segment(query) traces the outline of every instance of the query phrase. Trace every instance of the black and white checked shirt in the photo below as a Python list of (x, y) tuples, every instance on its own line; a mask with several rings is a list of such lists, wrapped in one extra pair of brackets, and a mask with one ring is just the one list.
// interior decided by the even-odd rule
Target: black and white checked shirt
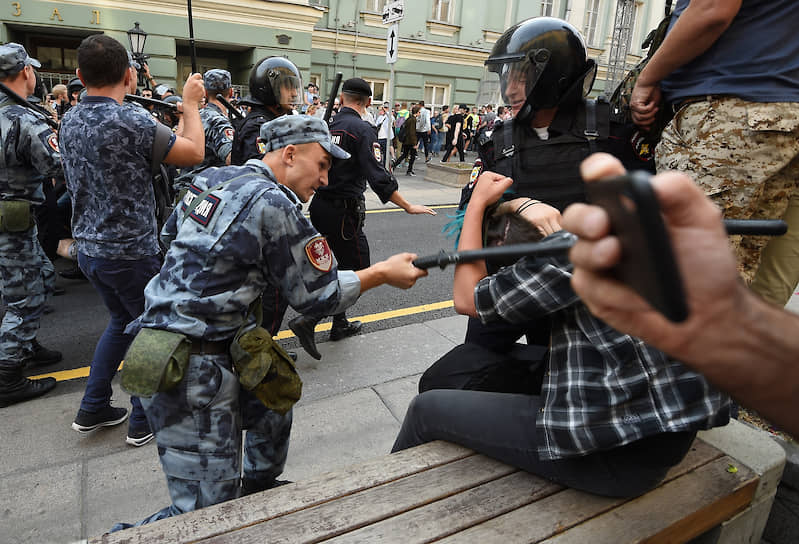
[[(572, 289), (570, 283), (572, 266), (563, 256), (536, 259), (527, 257), (480, 281), (475, 290), (476, 309), (482, 321), (487, 322), (500, 318), (512, 323), (522, 323), (547, 315), (551, 321), (550, 355), (542, 389), (543, 404), (536, 423), (541, 440), (537, 450), (541, 459), (558, 459), (616, 447), (657, 433), (700, 430), (726, 424), (729, 419), (729, 398), (710, 385), (704, 377), (636, 338), (620, 333), (592, 315)], [(547, 238), (567, 235), (562, 232)]]

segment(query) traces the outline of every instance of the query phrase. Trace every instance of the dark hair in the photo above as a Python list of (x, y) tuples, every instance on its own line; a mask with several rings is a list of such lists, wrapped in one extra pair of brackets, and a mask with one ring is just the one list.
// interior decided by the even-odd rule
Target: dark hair
[(421, 110), (421, 106), (417, 104), (418, 105), (414, 105), (411, 110), (411, 115), (415, 115), (417, 113)]
[(82, 41), (77, 50), (78, 65), (83, 79), (87, 86), (96, 87), (103, 87), (117, 84), (122, 81), (130, 65), (126, 50), (118, 41), (108, 36), (100, 34), (96, 34), (87, 37)]
[(366, 106), (370, 98), (369, 96), (364, 95), (357, 93), (345, 92), (341, 94), (344, 99), (349, 103), (354, 103), (360, 106)]

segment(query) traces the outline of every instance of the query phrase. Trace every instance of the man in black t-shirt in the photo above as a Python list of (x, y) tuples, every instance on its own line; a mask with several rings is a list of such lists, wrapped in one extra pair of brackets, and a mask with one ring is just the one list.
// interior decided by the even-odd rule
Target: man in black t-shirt
[(464, 153), (464, 141), (463, 137), (464, 121), (464, 117), (468, 110), (467, 105), (461, 104), (457, 113), (450, 115), (447, 121), (448, 130), (446, 133), (445, 150), (441, 162), (445, 163), (455, 147), (459, 154), (460, 162), (464, 162), (465, 158)]

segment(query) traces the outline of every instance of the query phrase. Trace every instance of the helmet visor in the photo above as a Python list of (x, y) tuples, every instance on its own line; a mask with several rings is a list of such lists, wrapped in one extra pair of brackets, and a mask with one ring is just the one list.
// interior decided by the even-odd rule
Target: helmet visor
[(303, 95), (301, 78), (290, 69), (281, 67), (268, 70), (267, 75), (276, 100), (284, 110), (289, 111), (293, 109), (299, 109), (303, 102)]
[(485, 63), (487, 72), (492, 72), (496, 75), (503, 100), (512, 110), (515, 116), (523, 106), (534, 89), (550, 58), (550, 52), (546, 49), (537, 49), (524, 54), (506, 55), (488, 58)]

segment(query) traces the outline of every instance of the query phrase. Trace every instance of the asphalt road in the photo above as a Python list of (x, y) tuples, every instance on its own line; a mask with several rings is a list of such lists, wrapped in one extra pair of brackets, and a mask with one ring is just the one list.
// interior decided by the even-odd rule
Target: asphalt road
[[(82, 389), (85, 384), (85, 378), (95, 346), (108, 321), (108, 314), (98, 295), (88, 282), (68, 280), (58, 277), (57, 284), (67, 289), (65, 294), (51, 299), (50, 304), (56, 311), (43, 317), (38, 338), (44, 346), (62, 351), (64, 359), (61, 363), (36, 370), (31, 375), (54, 374), (61, 383), (53, 394), (69, 392)], [(453, 315), (454, 311), (448, 303), (451, 299), (452, 269), (441, 270), (431, 269), (429, 276), (421, 279), (413, 289), (402, 290), (384, 286), (366, 292), (348, 312), (348, 316), (357, 318), (365, 316), (364, 332), (370, 332)], [(442, 227), (450, 220), (451, 208), (438, 209), (438, 216), (419, 215), (412, 216), (400, 211), (368, 212), (365, 230), (370, 243), (372, 262), (376, 262), (398, 252), (409, 251), (422, 255), (436, 253), (442, 248), (451, 250), (453, 242), (441, 235)], [(288, 329), (287, 322), (295, 313), (289, 310), (278, 338), (287, 349), (297, 349), (297, 342)], [(318, 332), (316, 338), (318, 344), (327, 341), (327, 332)], [(57, 269), (67, 268), (72, 264), (59, 259), (55, 264)], [(438, 304), (444, 308), (431, 310), (422, 306)], [(77, 372), (62, 372), (77, 369)]]

